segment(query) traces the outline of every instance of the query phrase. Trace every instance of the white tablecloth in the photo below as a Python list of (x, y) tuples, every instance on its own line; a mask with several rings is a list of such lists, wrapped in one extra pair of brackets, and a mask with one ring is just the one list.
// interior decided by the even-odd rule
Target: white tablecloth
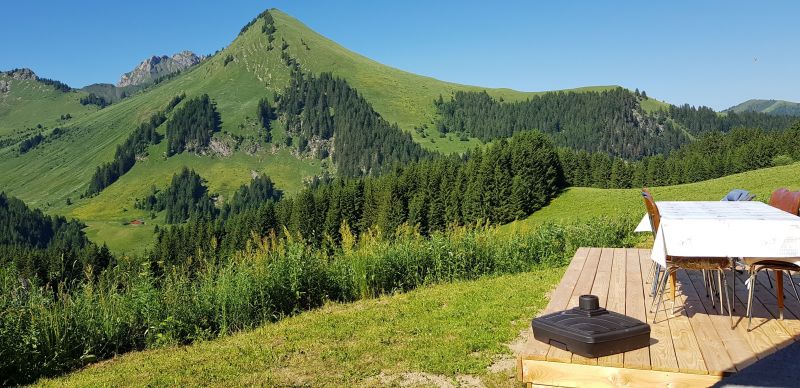
[[(710, 202), (694, 201), (666, 202), (656, 202), (661, 217), (661, 221), (654, 240), (651, 258), (662, 266), (666, 266), (666, 256), (693, 257), (742, 257), (747, 262), (753, 262), (763, 259), (785, 260), (800, 265), (800, 217), (785, 212), (761, 202), (750, 201), (730, 202), (716, 201)], [(650, 218), (646, 215), (636, 228), (637, 232), (650, 231)]]

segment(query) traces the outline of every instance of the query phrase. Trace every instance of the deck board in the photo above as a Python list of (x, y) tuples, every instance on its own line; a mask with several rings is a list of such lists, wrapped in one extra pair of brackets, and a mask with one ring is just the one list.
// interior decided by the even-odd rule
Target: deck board
[[(756, 353), (748, 342), (742, 336), (747, 331), (736, 332), (745, 328), (740, 324), (732, 330), (728, 330), (727, 325), (731, 324), (729, 316), (718, 314), (718, 306), (712, 306), (710, 298), (705, 297), (706, 293), (706, 289), (703, 283), (701, 273), (696, 271), (688, 271), (685, 278), (689, 278), (695, 290), (695, 294), (700, 296), (699, 300), (716, 330), (735, 369), (739, 370), (757, 361)], [(740, 305), (736, 305), (735, 309), (740, 312), (745, 311), (746, 306)], [(734, 317), (734, 323), (737, 323), (738, 317)], [(732, 304), (735, 304), (735, 300), (732, 300)]]
[[(614, 249), (613, 253), (608, 293), (605, 306), (608, 310), (615, 311), (624, 311), (625, 307), (625, 288), (626, 284), (625, 249)], [(598, 364), (603, 366), (620, 367), (624, 367), (624, 361), (623, 354), (615, 354), (598, 358)]]
[[(645, 322), (646, 320), (644, 297), (644, 290), (642, 287), (642, 276), (640, 268), (639, 251), (631, 249), (626, 251), (626, 303), (625, 314)], [(624, 367), (634, 369), (650, 369), (650, 359), (649, 346), (624, 353)]]
[[(736, 368), (715, 326), (702, 303), (699, 296), (689, 278), (686, 271), (678, 271), (677, 275), (682, 285), (682, 300), (685, 314), (693, 332), (697, 337), (703, 339), (697, 341), (702, 355), (705, 361), (705, 365), (709, 374), (722, 374), (728, 372), (735, 372)], [(720, 329), (730, 331), (731, 321), (724, 323)], [(712, 312), (720, 311), (718, 303)]]
[(734, 373), (800, 339), (800, 303), (795, 298), (788, 279), (784, 280), (785, 301), (784, 320), (777, 319), (776, 288), (770, 288), (765, 273), (758, 275), (753, 307), (753, 331), (747, 331), (746, 309), (747, 293), (744, 275), (738, 275), (735, 283), (733, 327), (727, 312), (720, 314), (718, 305), (707, 296), (700, 271), (678, 271), (675, 315), (671, 314), (671, 302), (666, 301), (655, 319), (649, 308), (653, 298), (649, 295), (652, 280), (647, 278), (650, 262), (650, 250), (614, 248), (579, 248), (561, 281), (551, 295), (550, 302), (542, 314), (560, 311), (576, 306), (580, 295), (590, 293), (597, 295), (602, 306), (647, 322), (651, 325), (651, 346), (624, 353), (597, 358), (585, 358), (540, 342), (531, 337), (525, 344), (518, 361), (518, 375), (525, 383), (569, 386), (589, 381), (598, 385), (649, 385), (654, 382), (663, 385), (681, 385), (702, 382), (709, 384), (727, 374)]
[[(589, 248), (579, 248), (576, 253), (556, 289), (551, 293), (549, 302), (547, 307), (542, 311), (542, 315), (565, 309), (569, 303), (569, 299), (588, 255)], [(536, 340), (527, 342), (526, 356), (532, 359), (536, 359), (545, 360), (551, 346), (542, 343)]]
[[(591, 248), (588, 253), (584, 265), (565, 307), (577, 305), (579, 296), (590, 292), (593, 283), (600, 257), (601, 248)], [(547, 361), (571, 362), (573, 353), (553, 346), (551, 346), (547, 354)]]
[[(650, 349), (651, 361), (651, 369), (656, 370), (672, 372), (679, 372), (678, 365), (673, 345), (669, 324), (662, 319), (659, 323), (654, 322), (654, 313), (650, 312), (649, 308), (654, 300), (650, 294), (651, 279), (643, 279), (643, 281), (646, 306), (647, 323), (651, 325), (651, 338), (655, 341), (651, 341)], [(651, 262), (648, 255), (640, 253), (639, 258), (646, 277), (648, 266)]]

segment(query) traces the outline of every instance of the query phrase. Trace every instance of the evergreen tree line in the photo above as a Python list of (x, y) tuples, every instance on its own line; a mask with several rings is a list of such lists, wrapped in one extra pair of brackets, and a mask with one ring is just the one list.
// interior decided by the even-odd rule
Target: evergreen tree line
[[(379, 174), (394, 163), (407, 163), (429, 157), (429, 153), (411, 139), (410, 134), (404, 132), (395, 124), (390, 124), (374, 111), (371, 105), (342, 79), (333, 76), (329, 73), (323, 73), (318, 77), (301, 71), (294, 61), (290, 85), (276, 99), (276, 113), (285, 120), (287, 133), (293, 140), (300, 152), (313, 151), (317, 157), (324, 158), (331, 154), (339, 175), (349, 177)], [(332, 148), (325, 141), (333, 138)]]
[(264, 21), (264, 25), (262, 27), (262, 33), (267, 34), (269, 38), (269, 42), (272, 42), (274, 38), (273, 35), (276, 31), (276, 29), (272, 15), (267, 11), (262, 13)]
[(275, 23), (274, 22), (271, 15), (269, 14), (269, 10), (265, 10), (258, 15), (241, 28), (239, 33), (238, 36), (240, 36), (246, 32), (250, 27), (256, 23), (259, 19), (263, 18), (268, 21), (273, 22), (269, 24)]
[(182, 101), (184, 100), (186, 96), (185, 92), (182, 92), (182, 93), (173, 97), (168, 103), (165, 109), (167, 113), (171, 111)]
[(38, 81), (46, 85), (52, 86), (55, 90), (66, 93), (66, 92), (70, 92), (74, 89), (64, 83), (60, 81), (55, 80), (46, 78), (39, 77)]
[(39, 145), (45, 138), (41, 133), (37, 133), (37, 134), (24, 140), (19, 144), (18, 149), (19, 154), (24, 154)]
[(90, 93), (86, 96), (80, 98), (79, 102), (83, 105), (91, 105), (89, 104), (95, 105), (101, 108), (103, 108), (111, 104), (105, 98), (94, 93)]
[(437, 127), (440, 132), (455, 132), (473, 136), (485, 141), (508, 136), (518, 131), (536, 129), (543, 131), (552, 137), (557, 145), (590, 152), (603, 152), (628, 159), (636, 159), (646, 156), (666, 153), (691, 140), (686, 134), (699, 135), (712, 131), (728, 131), (737, 126), (757, 127), (769, 130), (786, 128), (798, 118), (772, 116), (761, 113), (729, 114), (722, 116), (707, 107), (696, 108), (686, 105), (648, 113), (641, 108), (640, 99), (647, 99), (646, 95), (638, 95), (622, 88), (598, 92), (564, 92), (546, 93), (524, 101), (508, 102), (494, 99), (485, 92), (456, 92), (449, 102), (440, 97), (434, 102), (440, 116)]
[[(29, 138), (24, 139), (18, 146), (18, 151), (20, 155), (24, 154), (37, 147), (46, 141), (50, 141), (58, 138), (65, 133), (65, 130), (59, 127), (55, 127), (49, 135), (43, 135), (41, 132)], [(12, 144), (16, 139), (10, 138), (8, 143)], [(45, 129), (41, 125), (37, 125), (37, 129)]]
[(600, 152), (591, 153), (564, 148), (559, 149), (559, 157), (567, 181), (570, 186), (588, 186), (604, 188), (623, 188), (668, 185), (696, 182), (751, 170), (791, 163), (800, 159), (800, 122), (785, 131), (773, 131), (767, 132), (757, 129), (736, 128), (727, 133), (715, 132), (708, 133), (692, 143), (688, 143), (666, 155), (657, 155), (643, 158), (637, 161), (629, 161)]
[[(190, 273), (194, 273), (200, 263), (196, 258), (201, 251), (205, 258), (212, 257), (214, 261), (222, 260), (245, 248), (247, 243), (255, 236), (266, 236), (272, 233), (279, 233), (274, 204), (282, 199), (282, 192), (276, 188), (269, 177), (262, 175), (257, 177), (247, 185), (242, 185), (229, 202), (220, 207), (219, 211), (197, 212), (189, 216), (187, 224), (157, 231), (156, 241), (150, 253), (151, 268), (156, 274), (164, 273), (170, 268), (177, 266), (187, 269)], [(203, 203), (202, 199), (195, 203)], [(187, 259), (194, 256), (195, 260)]]
[(212, 134), (220, 130), (220, 118), (213, 103), (207, 93), (186, 102), (181, 108), (175, 111), (166, 125), (167, 149), (167, 157), (186, 151), (197, 152), (204, 150), (210, 142)]
[(758, 128), (769, 131), (769, 130), (784, 129), (789, 127), (800, 119), (798, 116), (786, 116), (756, 112), (726, 112), (723, 116), (706, 106), (694, 107), (686, 104), (681, 106), (670, 105), (668, 111), (669, 117), (681, 125), (694, 135), (701, 135), (713, 132), (727, 132), (737, 127)]
[(441, 133), (454, 132), (476, 137), (486, 142), (498, 138), (507, 137), (519, 131), (537, 129), (546, 133), (560, 146), (595, 152), (599, 151), (627, 158), (633, 158), (666, 152), (690, 140), (684, 132), (676, 128), (662, 115), (646, 115), (639, 105), (638, 98), (632, 93), (620, 87), (611, 90), (584, 93), (568, 92), (545, 93), (523, 101), (507, 102), (494, 99), (485, 92), (456, 92), (449, 101), (445, 101), (441, 96), (434, 102), (440, 117), (437, 128)]
[[(159, 144), (163, 137), (156, 130), (166, 119), (166, 115), (185, 98), (185, 92), (172, 98), (163, 111), (152, 115), (148, 121), (141, 124), (126, 140), (123, 144), (117, 147), (114, 160), (97, 167), (96, 171), (90, 181), (89, 187), (84, 195), (90, 196), (98, 193), (108, 186), (112, 184), (133, 167), (136, 161), (136, 157), (145, 154), (149, 144)], [(53, 132), (53, 134), (61, 130), (57, 128)]]
[(89, 186), (85, 194), (87, 196), (95, 195), (113, 183), (132, 168), (136, 161), (136, 157), (146, 153), (147, 146), (151, 144), (157, 144), (162, 140), (162, 135), (157, 132), (156, 128), (166, 120), (165, 112), (160, 112), (151, 116), (149, 120), (143, 123), (127, 138), (125, 142), (117, 147), (115, 153), (114, 160), (97, 167), (95, 172), (90, 181)]
[(508, 140), (501, 140), (484, 150), (478, 149), (461, 156), (450, 156), (396, 166), (381, 177), (339, 178), (309, 186), (294, 196), (282, 198), (278, 195), (243, 195), (244, 192), (275, 193), (271, 186), (260, 189), (258, 179), (240, 189), (229, 208), (221, 212), (225, 217), (195, 217), (187, 224), (160, 230), (150, 261), (162, 265), (186, 265), (185, 260), (196, 251), (217, 259), (243, 248), (253, 234), (260, 236), (271, 234), (297, 236), (316, 246), (337, 247), (346, 236), (358, 236), (369, 232), (391, 237), (405, 224), (426, 236), (453, 226), (488, 222), (494, 224), (508, 222), (531, 214), (545, 205), (563, 188), (564, 180), (556, 150), (549, 139), (539, 132), (523, 132)]
[(113, 258), (106, 247), (98, 247), (87, 239), (83, 231), (85, 225), (75, 220), (67, 221), (64, 217), (44, 215), (39, 209), (33, 210), (29, 208), (19, 199), (7, 196), (3, 191), (0, 195), (0, 267), (13, 266), (21, 276), (37, 285), (52, 285), (65, 284), (69, 285), (83, 277), (86, 270), (91, 267), (93, 271), (101, 271), (110, 264)]
[(277, 118), (277, 117), (272, 107), (269, 102), (267, 98), (263, 98), (259, 100), (257, 108), (257, 117), (263, 131), (261, 138), (266, 142), (271, 142), (271, 121)]
[(190, 218), (214, 218), (218, 212), (214, 205), (214, 201), (210, 196), (202, 178), (194, 171), (184, 167), (180, 173), (174, 175), (168, 188), (161, 192), (154, 188), (152, 194), (136, 202), (135, 207), (158, 212), (166, 209), (165, 218), (166, 222), (172, 224), (184, 222)]

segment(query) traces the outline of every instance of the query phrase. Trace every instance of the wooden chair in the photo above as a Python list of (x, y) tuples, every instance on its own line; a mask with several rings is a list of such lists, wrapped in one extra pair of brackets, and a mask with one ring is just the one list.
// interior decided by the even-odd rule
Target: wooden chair
[[(779, 318), (783, 320), (783, 302), (784, 298), (783, 285), (783, 275), (784, 270), (788, 276), (796, 297), (800, 302), (800, 295), (790, 272), (800, 270), (800, 266), (790, 262), (766, 259), (754, 263), (749, 266), (749, 289), (747, 310), (748, 322), (748, 332), (751, 328), (752, 314), (752, 304), (754, 292), (757, 285), (756, 278), (758, 271), (765, 270), (771, 270), (775, 271), (776, 275), (778, 307)], [(773, 191), (770, 197), (769, 204), (772, 206), (797, 216), (800, 211), (800, 192), (793, 192), (784, 188)]]
[[(655, 238), (660, 222), (660, 214), (657, 208), (650, 192), (648, 188), (643, 188), (642, 191), (649, 220), (650, 220), (652, 234)], [(657, 295), (657, 291), (660, 277), (662, 270), (658, 264), (654, 261), (651, 261), (649, 271), (646, 279), (652, 279), (652, 283), (650, 295), (652, 296), (654, 302)], [(713, 292), (712, 278), (709, 277), (705, 270), (702, 270), (704, 288), (706, 292), (706, 297), (709, 297)], [(712, 297), (712, 307), (714, 307), (714, 300)]]
[[(719, 294), (720, 314), (724, 313), (723, 304), (723, 294), (727, 302), (727, 310), (733, 327), (732, 311), (730, 300), (730, 294), (727, 289), (727, 280), (724, 270), (730, 268), (731, 262), (728, 258), (686, 257), (671, 256), (667, 255), (666, 260), (667, 267), (662, 269), (663, 275), (660, 280), (656, 275), (656, 294), (654, 295), (653, 302), (657, 302), (654, 310), (651, 302), (651, 312), (655, 313), (654, 320), (657, 315), (661, 307), (667, 283), (670, 278), (674, 278), (675, 274), (679, 269), (690, 270), (699, 270), (717, 274), (717, 284), (719, 288)], [(656, 204), (648, 190), (644, 189), (642, 193), (645, 205), (650, 216), (651, 226), (655, 234), (660, 224), (660, 213)], [(674, 314), (675, 302), (673, 298), (672, 310)], [(713, 287), (710, 278), (707, 284)], [(673, 291), (675, 286), (673, 281)], [(659, 271), (658, 267), (655, 271)]]

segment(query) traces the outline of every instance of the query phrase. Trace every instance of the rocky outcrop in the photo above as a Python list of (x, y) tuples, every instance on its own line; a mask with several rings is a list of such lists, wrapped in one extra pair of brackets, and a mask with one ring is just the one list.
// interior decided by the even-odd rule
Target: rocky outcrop
[(190, 51), (183, 51), (171, 56), (154, 56), (143, 61), (133, 70), (123, 75), (117, 84), (118, 88), (131, 85), (138, 85), (150, 82), (160, 77), (175, 73), (200, 63), (204, 58), (197, 55)]
[(13, 79), (20, 80), (38, 80), (38, 76), (30, 69), (26, 68), (17, 68), (19, 69), (14, 69), (3, 73), (5, 74)]

